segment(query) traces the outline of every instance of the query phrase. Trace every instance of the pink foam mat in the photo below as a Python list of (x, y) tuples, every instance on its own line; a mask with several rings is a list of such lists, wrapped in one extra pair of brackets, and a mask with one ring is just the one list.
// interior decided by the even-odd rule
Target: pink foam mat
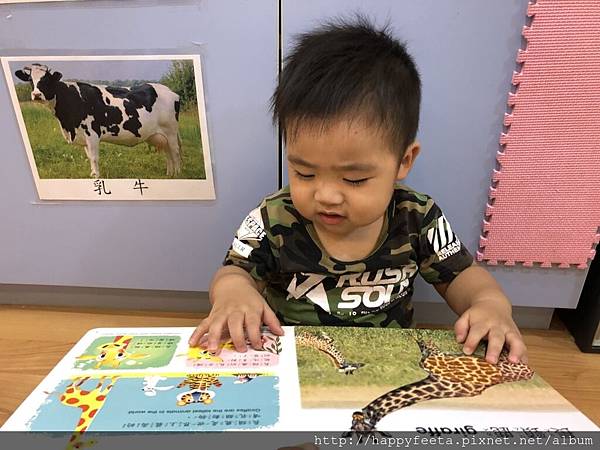
[(497, 154), (498, 170), (494, 170), (477, 258), (492, 264), (513, 265), (520, 262), (529, 267), (539, 262), (542, 267), (587, 267), (587, 261), (595, 256), (594, 247), (599, 242), (600, 210), (600, 0), (540, 0), (529, 5), (527, 13), (533, 20), (523, 31), (527, 48), (518, 52), (517, 62), (522, 63), (521, 70), (513, 75), (514, 93), (509, 93), (508, 104), (511, 109), (503, 121), (508, 131), (500, 137), (501, 150)]

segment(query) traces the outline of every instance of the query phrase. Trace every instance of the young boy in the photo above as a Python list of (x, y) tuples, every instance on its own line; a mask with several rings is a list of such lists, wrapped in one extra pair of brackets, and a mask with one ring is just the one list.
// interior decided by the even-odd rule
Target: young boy
[(467, 355), (472, 353), (481, 339), (488, 339), (486, 359), (495, 364), (504, 345), (510, 347), (509, 360), (526, 362), (526, 348), (511, 315), (511, 305), (493, 278), (482, 268), (476, 265), (433, 199), (396, 182), (406, 178), (421, 148), (415, 139), (418, 126), (421, 86), (418, 72), (407, 50), (384, 29), (378, 30), (361, 17), (352, 22), (330, 23), (300, 37), (287, 60), (272, 100), (274, 119), (279, 121), (286, 145), (289, 185), (263, 200), (243, 221), (221, 268), (216, 272), (210, 288), (211, 312), (192, 334), (189, 345), (197, 345), (207, 332), (205, 347), (216, 352), (222, 334), (229, 334), (237, 350), (246, 351), (246, 337), (253, 347), (260, 348), (260, 326), (264, 323), (276, 334), (282, 334), (281, 324), (395, 327), (409, 327), (413, 324), (411, 298), (417, 272), (438, 291), (460, 318), (455, 325), (456, 338)]

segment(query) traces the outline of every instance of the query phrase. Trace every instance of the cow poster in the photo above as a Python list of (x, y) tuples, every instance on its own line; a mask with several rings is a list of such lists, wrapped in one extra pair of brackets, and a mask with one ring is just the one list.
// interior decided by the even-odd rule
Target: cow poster
[(2, 63), (24, 145), (40, 199), (45, 200), (211, 200), (215, 198), (200, 62), (198, 55), (127, 55), (129, 56), (10, 57), (2, 58)]

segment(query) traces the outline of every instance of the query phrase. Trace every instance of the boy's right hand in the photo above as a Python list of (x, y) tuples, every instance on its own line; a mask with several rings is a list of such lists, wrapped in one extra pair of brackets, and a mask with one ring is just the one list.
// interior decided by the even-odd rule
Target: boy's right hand
[(275, 335), (283, 335), (283, 330), (275, 314), (268, 305), (264, 298), (256, 291), (252, 289), (246, 289), (243, 293), (221, 297), (214, 301), (212, 308), (208, 317), (202, 321), (193, 333), (189, 340), (190, 347), (197, 346), (204, 335), (208, 333), (205, 346), (211, 353), (217, 353), (223, 335), (229, 335), (237, 351), (242, 352), (247, 352), (246, 336), (253, 348), (258, 349), (262, 347), (260, 328), (264, 322)]

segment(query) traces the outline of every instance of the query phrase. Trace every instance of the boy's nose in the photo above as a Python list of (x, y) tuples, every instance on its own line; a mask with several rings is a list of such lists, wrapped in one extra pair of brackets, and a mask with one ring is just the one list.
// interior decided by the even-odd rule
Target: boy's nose
[(343, 201), (343, 196), (341, 192), (332, 186), (328, 185), (321, 185), (316, 189), (314, 197), (317, 202), (323, 205), (340, 205)]

